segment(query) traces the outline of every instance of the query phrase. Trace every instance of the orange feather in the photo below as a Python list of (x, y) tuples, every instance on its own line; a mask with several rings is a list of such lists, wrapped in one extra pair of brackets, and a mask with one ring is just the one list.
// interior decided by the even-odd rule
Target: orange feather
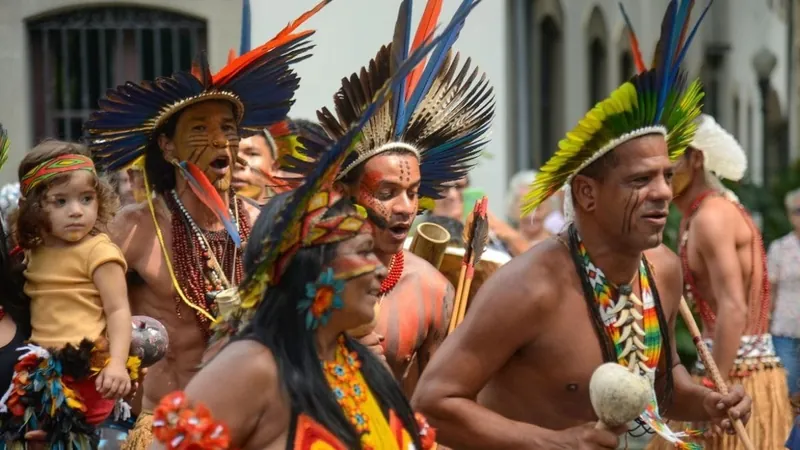
[[(442, 7), (443, 0), (429, 0), (424, 11), (423, 16), (418, 26), (412, 46), (409, 50), (409, 54), (412, 53), (431, 37), (438, 22)], [(408, 100), (413, 92), (423, 72), (425, 65), (422, 61), (408, 76), (406, 88), (406, 100)]]
[(294, 33), (296, 29), (325, 6), (333, 0), (323, 0), (313, 8), (303, 14), (278, 33), (274, 38), (264, 44), (233, 60), (214, 76), (214, 84), (217, 85), (226, 83), (240, 71), (245, 68), (250, 68), (250, 64), (255, 60), (272, 50), (280, 46), (311, 34), (314, 30), (308, 30)]
[(199, 200), (205, 205), (218, 217), (233, 240), (237, 247), (241, 245), (241, 239), (236, 225), (233, 221), (229, 210), (216, 189), (211, 183), (200, 168), (191, 162), (185, 161), (177, 164), (192, 191)]

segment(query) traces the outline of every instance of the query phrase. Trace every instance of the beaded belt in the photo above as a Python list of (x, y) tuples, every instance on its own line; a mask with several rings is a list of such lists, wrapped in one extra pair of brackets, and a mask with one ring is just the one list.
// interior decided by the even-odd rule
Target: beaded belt
[[(771, 334), (768, 333), (760, 335), (750, 335), (742, 336), (737, 354), (732, 371), (731, 375), (741, 377), (746, 376), (752, 371), (777, 367), (781, 367), (781, 362), (776, 353)], [(699, 374), (705, 374), (705, 367), (699, 358), (695, 364), (694, 371)], [(709, 351), (713, 351), (713, 341), (710, 339), (704, 339)]]

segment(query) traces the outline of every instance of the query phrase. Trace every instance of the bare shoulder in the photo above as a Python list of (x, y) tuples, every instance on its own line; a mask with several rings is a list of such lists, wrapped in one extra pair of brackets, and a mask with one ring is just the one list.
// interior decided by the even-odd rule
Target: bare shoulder
[(652, 269), (652, 272), (656, 280), (657, 286), (662, 304), (667, 305), (677, 304), (680, 300), (683, 288), (682, 264), (679, 256), (666, 245), (662, 244), (657, 247), (644, 252), (646, 258)]
[(691, 223), (693, 228), (699, 228), (716, 233), (726, 230), (733, 230), (734, 228), (730, 226), (735, 221), (741, 221), (742, 217), (739, 206), (735, 204), (731, 201), (720, 196), (711, 196), (703, 201), (701, 205), (695, 213)]
[[(218, 383), (220, 379), (232, 379), (231, 367), (235, 367), (235, 377), (239, 380), (235, 383), (231, 383), (231, 387), (240, 386), (246, 391), (257, 384), (268, 397), (278, 386), (278, 368), (272, 352), (265, 346), (255, 341), (245, 339), (231, 343), (222, 350), (194, 377), (187, 387), (187, 393), (199, 397), (204, 396), (204, 392), (211, 385)], [(276, 399), (272, 398), (268, 400), (274, 401)]]
[(245, 211), (248, 215), (249, 223), (254, 224), (260, 214), (261, 209), (254, 204), (248, 201), (242, 201)]
[(444, 290), (450, 283), (446, 277), (426, 260), (408, 251), (404, 251), (405, 274), (410, 277), (419, 282), (424, 283), (429, 286), (441, 286)]
[[(155, 225), (147, 202), (142, 202), (137, 204), (127, 205), (119, 211), (109, 225), (108, 233), (113, 243), (120, 247), (129, 263), (138, 259), (139, 253), (148, 247), (140, 244), (151, 239), (155, 236)], [(154, 201), (154, 205), (161, 229), (169, 220), (169, 214), (163, 201), (158, 196)]]
[(474, 300), (476, 307), (483, 302), (494, 306), (511, 304), (517, 312), (541, 312), (549, 310), (559, 304), (563, 288), (573, 282), (575, 274), (574, 264), (565, 245), (554, 238), (549, 238), (516, 257), (498, 269), (481, 287)]

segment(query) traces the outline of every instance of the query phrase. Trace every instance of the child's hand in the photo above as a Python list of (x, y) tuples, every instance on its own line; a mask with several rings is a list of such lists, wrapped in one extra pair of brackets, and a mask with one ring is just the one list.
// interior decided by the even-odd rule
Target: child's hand
[(106, 398), (122, 398), (131, 390), (131, 381), (125, 365), (121, 363), (112, 360), (100, 373), (96, 380), (96, 388), (98, 392)]

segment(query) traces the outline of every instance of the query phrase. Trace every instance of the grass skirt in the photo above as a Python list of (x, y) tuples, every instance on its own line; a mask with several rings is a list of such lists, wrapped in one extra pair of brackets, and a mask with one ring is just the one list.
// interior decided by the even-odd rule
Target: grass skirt
[[(763, 367), (754, 368), (746, 377), (731, 376), (730, 384), (742, 384), (746, 393), (752, 398), (752, 410), (751, 417), (746, 427), (748, 434), (756, 449), (761, 450), (782, 450), (791, 430), (793, 413), (789, 399), (785, 370), (781, 366)], [(695, 441), (701, 443), (708, 450), (744, 450), (743, 446), (736, 435), (724, 435), (711, 438), (701, 438)], [(647, 448), (649, 450), (661, 450), (674, 449), (672, 445), (656, 436)], [(696, 375), (692, 377), (699, 383), (702, 381), (702, 376)], [(676, 426), (680, 429), (681, 425)]]
[(153, 420), (153, 416), (151, 412), (142, 411), (137, 418), (134, 428), (129, 432), (126, 441), (121, 445), (121, 450), (147, 450), (150, 446), (154, 439), (152, 431)]
[[(71, 387), (74, 383), (86, 380), (103, 369), (108, 361), (107, 339), (100, 339), (95, 343), (85, 338), (78, 346), (68, 345), (59, 350), (47, 349), (31, 344), (19, 349), (23, 353), (14, 368), (12, 383), (0, 401), (0, 446), (4, 445), (10, 448), (23, 448), (24, 436), (29, 431), (40, 430), (46, 433), (47, 448), (71, 450), (97, 449), (98, 439), (95, 426), (87, 423), (85, 413), (87, 409), (80, 394)], [(138, 374), (138, 357), (132, 357), (129, 366), (133, 381)]]

